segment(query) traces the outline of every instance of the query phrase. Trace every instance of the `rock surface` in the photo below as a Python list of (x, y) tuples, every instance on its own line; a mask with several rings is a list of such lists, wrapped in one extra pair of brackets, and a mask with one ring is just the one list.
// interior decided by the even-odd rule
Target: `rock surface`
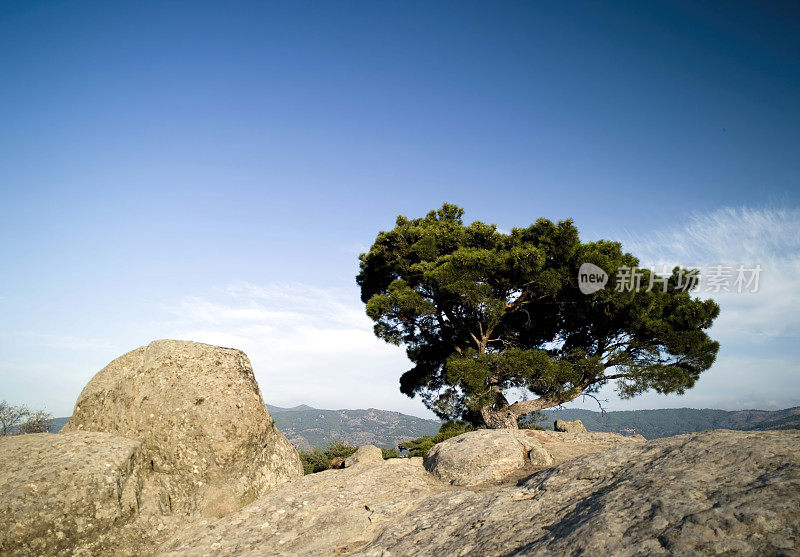
[(577, 458), (557, 467), (534, 474), (522, 486), (479, 491), (448, 491), (426, 497), (413, 511), (384, 530), (378, 538), (358, 554), (372, 557), (394, 555), (668, 555), (796, 555), (800, 548), (800, 432), (739, 432), (719, 430), (661, 439)]
[(542, 467), (552, 465), (586, 453), (601, 451), (622, 444), (638, 444), (644, 442), (642, 437), (628, 437), (611, 433), (586, 433), (568, 434), (534, 430), (489, 430), (485, 429), (466, 433), (437, 444), (429, 451), (424, 460), (425, 468), (439, 479), (456, 486), (469, 486), (487, 483), (497, 483), (515, 480)]
[(277, 429), (265, 406), (247, 356), (242, 351), (186, 341), (160, 340), (134, 350), (115, 360), (94, 376), (80, 394), (71, 419), (62, 431), (105, 431), (140, 441), (152, 472), (152, 477), (167, 494), (168, 512), (194, 515), (221, 516), (250, 502), (277, 485), (302, 475), (302, 467), (296, 450)]
[(365, 445), (358, 448), (356, 452), (354, 453), (344, 461), (344, 467), (347, 468), (359, 463), (377, 463), (383, 461), (383, 455), (381, 449), (373, 445)]
[(554, 431), (558, 432), (575, 433), (583, 433), (587, 432), (587, 431), (581, 420), (577, 419), (572, 421), (558, 419), (554, 421)]
[(170, 556), (186, 555), (233, 556), (294, 555), (337, 555), (348, 554), (368, 544), (385, 528), (412, 510), (417, 503), (428, 495), (448, 488), (425, 471), (419, 458), (394, 459), (312, 474), (279, 487), (244, 508), (216, 521), (205, 520), (192, 524), (163, 546), (159, 555)]
[(154, 537), (170, 527), (169, 520), (142, 509), (158, 509), (157, 493), (146, 493), (143, 489), (149, 470), (140, 442), (106, 433), (73, 432), (60, 435), (34, 434), (0, 438), (0, 555), (97, 555), (102, 554), (137, 555), (148, 550)]
[(418, 459), (392, 459), (379, 463), (310, 475), (275, 489), (252, 504), (220, 520), (196, 523), (180, 532), (161, 548), (161, 555), (272, 555), (276, 554), (393, 556), (410, 555), (619, 555), (796, 554), (800, 537), (800, 432), (737, 432), (720, 430), (643, 442), (626, 443), (606, 452), (586, 455), (538, 472), (516, 486), (458, 488), (437, 480), (425, 472)]

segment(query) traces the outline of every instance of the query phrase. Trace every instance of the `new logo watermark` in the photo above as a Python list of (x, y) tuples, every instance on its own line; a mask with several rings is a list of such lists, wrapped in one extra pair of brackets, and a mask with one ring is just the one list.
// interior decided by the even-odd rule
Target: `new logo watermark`
[(579, 267), (578, 278), (578, 285), (581, 292), (586, 295), (591, 294), (603, 289), (607, 283), (609, 278), (608, 274), (601, 268), (591, 263), (584, 263)]

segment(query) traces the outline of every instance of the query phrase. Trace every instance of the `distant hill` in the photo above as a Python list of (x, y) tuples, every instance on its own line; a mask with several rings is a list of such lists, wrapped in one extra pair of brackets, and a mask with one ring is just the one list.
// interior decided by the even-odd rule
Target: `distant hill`
[(401, 442), (427, 435), (435, 434), (439, 430), (440, 422), (436, 420), (424, 419), (396, 412), (371, 408), (354, 410), (332, 410), (316, 409), (306, 405), (288, 408), (266, 405), (278, 427), (298, 448), (306, 450), (316, 446), (325, 446), (330, 442), (338, 439), (348, 444), (355, 445), (372, 444), (381, 447), (393, 447)]
[[(752, 410), (731, 411), (689, 408), (599, 412), (581, 409), (550, 409), (543, 412), (545, 419), (538, 424), (551, 429), (554, 419), (581, 420), (589, 431), (612, 432), (630, 435), (640, 434), (649, 439), (714, 429), (766, 430), (779, 429), (800, 429), (800, 407), (774, 411)], [(325, 446), (331, 441), (338, 439), (353, 445), (373, 444), (382, 447), (393, 447), (401, 442), (438, 432), (440, 422), (391, 411), (374, 409), (348, 410), (332, 410), (316, 409), (304, 404), (291, 408), (266, 405), (279, 428), (299, 449), (306, 450), (316, 446)], [(50, 430), (55, 433), (59, 431), (69, 418), (54, 418)]]
[(752, 410), (730, 411), (710, 409), (693, 409), (689, 408), (598, 412), (580, 409), (552, 409), (544, 411), (546, 418), (539, 424), (552, 427), (552, 422), (556, 419), (572, 420), (580, 419), (589, 431), (610, 432), (629, 434), (640, 434), (649, 439), (714, 429), (762, 430), (775, 429), (800, 429), (800, 407), (774, 411)]
[[(356, 445), (373, 444), (380, 447), (394, 447), (401, 442), (436, 433), (440, 425), (439, 421), (420, 418), (396, 412), (376, 409), (344, 410), (319, 410), (303, 404), (295, 407), (288, 408), (266, 405), (280, 431), (301, 450), (307, 450), (317, 446), (326, 446), (330, 441), (341, 440), (347, 444)], [(67, 422), (70, 417), (54, 418), (50, 425), (50, 432), (57, 433)]]
[(61, 418), (55, 418), (50, 422), (49, 429), (50, 433), (58, 433), (63, 427), (69, 421), (70, 417), (63, 417)]

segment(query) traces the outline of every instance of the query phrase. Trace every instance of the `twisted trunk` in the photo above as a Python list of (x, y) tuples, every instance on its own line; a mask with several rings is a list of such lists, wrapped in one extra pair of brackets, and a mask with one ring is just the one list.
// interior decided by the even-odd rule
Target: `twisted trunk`
[(548, 408), (556, 406), (575, 399), (583, 393), (583, 389), (571, 392), (556, 398), (541, 398), (533, 400), (519, 401), (509, 405), (501, 395), (499, 404), (495, 405), (488, 405), (481, 408), (480, 413), (487, 428), (492, 429), (518, 429), (518, 424), (517, 420), (522, 416)]
[(489, 406), (483, 406), (480, 412), (486, 427), (490, 429), (518, 429), (517, 417), (511, 409), (511, 406), (506, 406), (500, 409), (496, 409)]

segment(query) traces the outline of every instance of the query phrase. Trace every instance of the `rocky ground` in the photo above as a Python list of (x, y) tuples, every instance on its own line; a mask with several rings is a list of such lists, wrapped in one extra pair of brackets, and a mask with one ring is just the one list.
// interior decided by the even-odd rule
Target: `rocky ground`
[(647, 441), (643, 437), (586, 432), (580, 423), (558, 423), (555, 431), (479, 430), (437, 444), (424, 458), (382, 460), (380, 449), (366, 445), (344, 462), (344, 468), (301, 477), (297, 452), (273, 425), (245, 355), (238, 351), (175, 341), (158, 341), (123, 356), (98, 373), (80, 396), (73, 419), (64, 433), (15, 436), (0, 439), (0, 555), (161, 555), (165, 556), (324, 555), (404, 556), (409, 555), (799, 555), (800, 545), (800, 431), (749, 432), (718, 430)]
[(519, 486), (476, 492), (465, 490), (443, 492), (428, 496), (401, 520), (395, 522), (359, 553), (365, 555), (655, 555), (782, 555), (797, 554), (800, 547), (800, 432), (747, 433), (719, 430), (662, 439), (631, 447), (620, 447), (605, 453), (586, 455), (533, 475)]
[(320, 473), (284, 485), (239, 511), (217, 521), (196, 523), (162, 546), (160, 555), (274, 555), (278, 554), (394, 556), (417, 555), (712, 555), (797, 555), (800, 539), (800, 432), (750, 433), (720, 430), (625, 445), (604, 452), (587, 454), (534, 473), (516, 485), (488, 483), (463, 488), (433, 479), (418, 459), (393, 460)]
[(264, 403), (248, 359), (241, 351), (185, 341), (160, 340), (121, 356), (95, 375), (80, 394), (72, 417), (61, 433), (0, 437), (0, 555), (149, 555), (175, 529), (204, 517), (222, 516), (236, 510), (280, 484), (303, 476), (297, 449), (278, 431)]
[(148, 471), (140, 442), (106, 433), (88, 432), (76, 432), (60, 435), (34, 434), (0, 438), (0, 555), (66, 555), (83, 552), (88, 555), (111, 554), (116, 546), (129, 547), (130, 553), (145, 550), (169, 525), (169, 515), (154, 514), (152, 524), (140, 509), (142, 490)]

